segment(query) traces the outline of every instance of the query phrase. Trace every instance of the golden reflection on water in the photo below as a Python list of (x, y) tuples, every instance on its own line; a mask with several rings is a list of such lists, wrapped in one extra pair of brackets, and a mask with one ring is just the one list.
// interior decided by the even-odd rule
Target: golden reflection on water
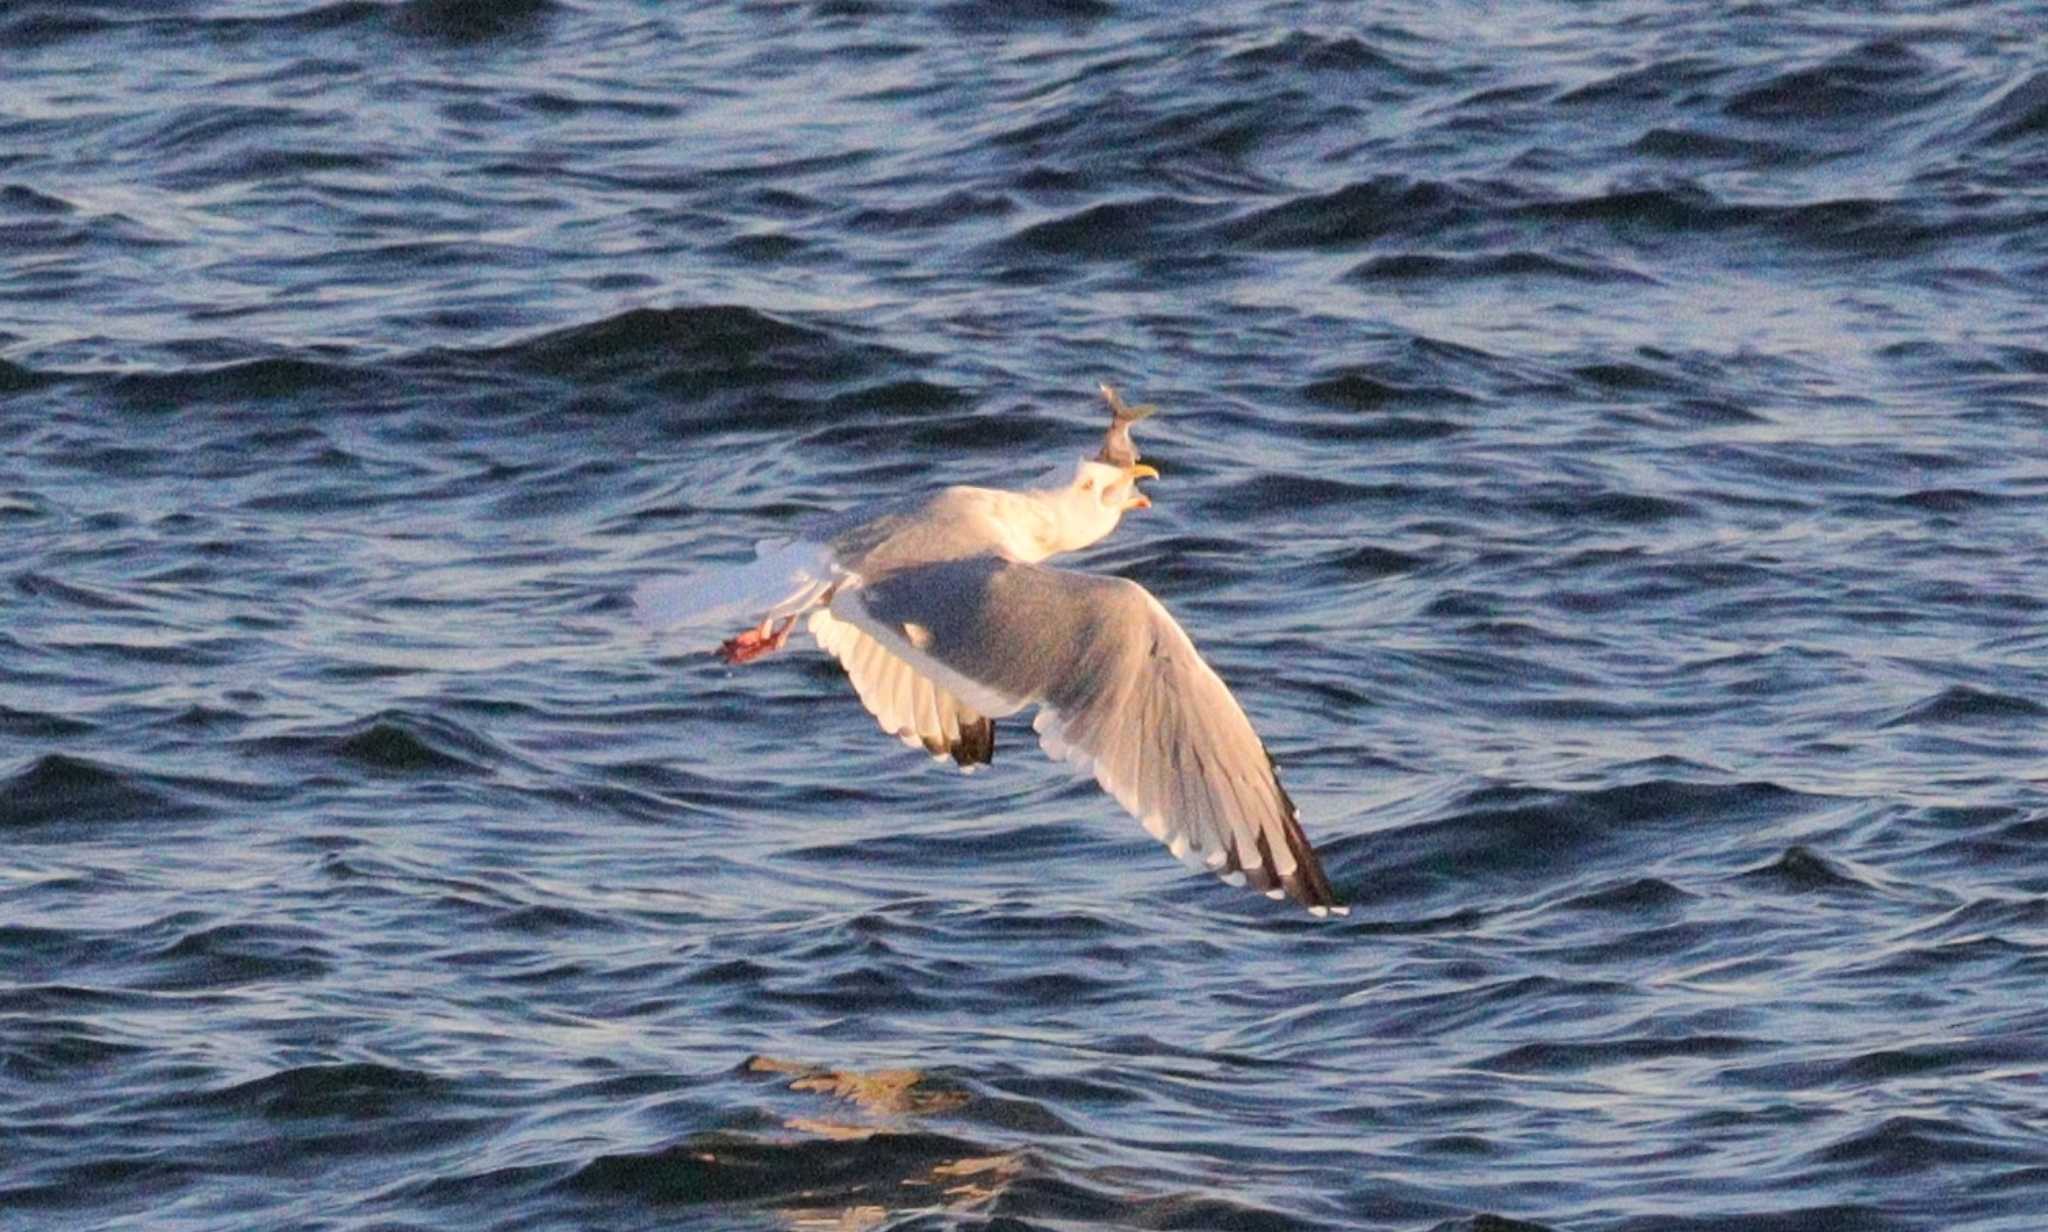
[[(934, 1163), (921, 1162), (902, 1175), (886, 1170), (849, 1192), (815, 1195), (823, 1200), (811, 1205), (804, 1194), (775, 1210), (792, 1228), (810, 1232), (865, 1232), (896, 1215), (915, 1210), (975, 1211), (990, 1202), (1021, 1169), (1021, 1151), (963, 1156)], [(864, 1072), (832, 1070), (785, 1059), (756, 1055), (743, 1068), (752, 1073), (787, 1075), (789, 1090), (823, 1096), (849, 1104), (855, 1116), (797, 1116), (785, 1118), (784, 1125), (796, 1133), (837, 1141), (860, 1141), (879, 1134), (920, 1132), (919, 1118), (955, 1111), (969, 1102), (966, 1092), (933, 1087), (922, 1070), (889, 1069)]]

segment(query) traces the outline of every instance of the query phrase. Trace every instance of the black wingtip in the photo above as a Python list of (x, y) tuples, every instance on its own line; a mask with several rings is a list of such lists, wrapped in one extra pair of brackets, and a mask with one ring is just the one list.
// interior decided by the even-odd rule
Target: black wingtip
[(1241, 874), (1249, 887), (1274, 899), (1291, 898), (1318, 918), (1349, 915), (1350, 907), (1338, 901), (1314, 851), (1301, 828), (1296, 806), (1278, 782), (1276, 769), (1275, 785), (1284, 808), (1283, 839), (1295, 866), (1291, 872), (1281, 874), (1268, 834), (1262, 830), (1255, 836), (1255, 861), (1249, 865), (1241, 861), (1234, 846), (1226, 847), (1224, 864), (1215, 871), (1228, 877)]
[(1296, 866), (1294, 873), (1282, 877), (1282, 885), (1288, 895), (1318, 917), (1349, 915), (1350, 907), (1338, 900), (1315, 852), (1300, 825), (1297, 808), (1283, 787), (1279, 787), (1276, 773), (1275, 784), (1279, 791), (1285, 814), (1284, 834), (1287, 846)]
[(963, 768), (991, 763), (995, 744), (995, 724), (992, 719), (981, 717), (971, 722), (962, 721), (960, 739), (951, 750), (954, 761)]

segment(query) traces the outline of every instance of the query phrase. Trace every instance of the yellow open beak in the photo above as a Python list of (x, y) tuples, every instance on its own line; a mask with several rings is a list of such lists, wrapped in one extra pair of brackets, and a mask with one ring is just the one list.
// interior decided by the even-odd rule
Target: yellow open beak
[(1142, 478), (1157, 478), (1160, 474), (1153, 466), (1140, 463), (1134, 463), (1126, 469), (1133, 484), (1132, 494), (1125, 504), (1125, 510), (1150, 508), (1152, 503), (1147, 495), (1135, 489), (1135, 480)]

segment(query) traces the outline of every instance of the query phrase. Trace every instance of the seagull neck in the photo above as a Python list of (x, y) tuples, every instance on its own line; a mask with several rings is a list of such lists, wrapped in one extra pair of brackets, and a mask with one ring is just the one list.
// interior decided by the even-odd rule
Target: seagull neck
[(1017, 537), (1031, 539), (1024, 551), (1012, 550), (1018, 559), (1036, 562), (1052, 556), (1085, 548), (1108, 535), (1119, 521), (1120, 512), (1104, 506), (1090, 494), (1067, 488), (1034, 490), (1017, 494), (1027, 499), (1027, 516), (1013, 519), (1021, 533)]
[(1084, 546), (1098, 536), (1078, 541), (1061, 490), (1032, 490), (1002, 493), (1007, 498), (996, 511), (995, 521), (1002, 537), (1005, 552), (1014, 559), (1030, 563), (1036, 563), (1056, 554)]

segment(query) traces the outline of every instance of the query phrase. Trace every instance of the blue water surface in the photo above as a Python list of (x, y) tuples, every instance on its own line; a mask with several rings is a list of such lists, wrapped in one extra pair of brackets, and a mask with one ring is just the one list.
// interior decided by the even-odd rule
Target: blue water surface
[[(0, 8), (0, 1227), (26, 1229), (1335, 1229), (2033, 1232), (2048, 1208), (2048, 47), (2030, 5), (1385, 4), (855, 0), (663, 6), (610, 0), (30, 1)], [(1181, 869), (1102, 793), (1042, 757), (1025, 722), (1003, 723), (992, 768), (967, 778), (878, 732), (834, 663), (808, 647), (735, 669), (645, 634), (623, 597), (643, 579), (738, 559), (811, 516), (925, 485), (1026, 482), (1095, 448), (1102, 379), (1163, 410), (1142, 432), (1156, 504), (1075, 564), (1138, 579), (1175, 612), (1259, 726), (1353, 915), (1329, 922)]]

